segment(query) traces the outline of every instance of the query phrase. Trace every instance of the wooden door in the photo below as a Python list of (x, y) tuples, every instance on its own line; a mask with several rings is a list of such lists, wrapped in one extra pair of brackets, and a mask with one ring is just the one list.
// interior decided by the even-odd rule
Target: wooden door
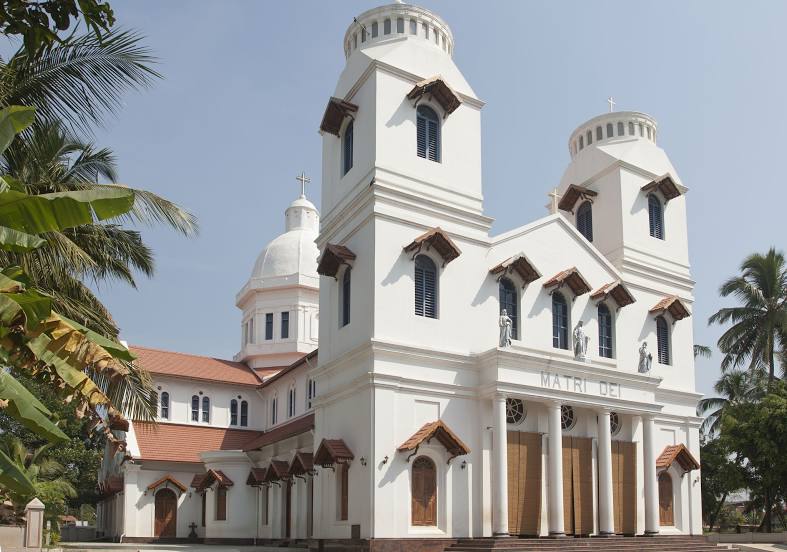
[(177, 498), (174, 492), (170, 489), (160, 489), (155, 496), (155, 518), (154, 535), (158, 538), (172, 538), (176, 537), (177, 510)]
[(563, 464), (564, 530), (567, 534), (586, 535), (593, 533), (593, 487), (592, 464), (592, 439), (586, 438), (563, 436)]
[(285, 491), (285, 508), (284, 512), (285, 518), (285, 537), (290, 539), (291, 535), (291, 522), (292, 492), (292, 483), (289, 479), (284, 485)]
[(436, 466), (430, 458), (421, 456), (414, 461), (412, 469), (412, 492), (411, 521), (413, 526), (437, 526)]
[(674, 526), (674, 502), (672, 478), (667, 472), (663, 472), (658, 476), (660, 525), (667, 526)]
[(514, 535), (538, 535), (540, 527), (540, 517), (542, 474), (541, 447), (542, 440), (540, 434), (511, 431), (507, 434), (508, 448), (508, 480), (509, 532)]
[(621, 534), (632, 535), (636, 533), (637, 506), (636, 489), (636, 442), (612, 441), (612, 465), (613, 487), (614, 527), (616, 533)]

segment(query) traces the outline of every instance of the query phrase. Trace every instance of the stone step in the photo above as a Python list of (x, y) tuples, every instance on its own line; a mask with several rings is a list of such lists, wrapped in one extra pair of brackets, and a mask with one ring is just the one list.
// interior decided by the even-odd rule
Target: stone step
[(559, 550), (563, 552), (675, 552), (709, 552), (719, 548), (701, 536), (657, 536), (650, 537), (571, 538), (571, 537), (555, 539), (543, 538), (495, 538), (463, 539), (446, 549), (446, 552), (490, 552), (494, 551), (517, 552), (546, 552)]

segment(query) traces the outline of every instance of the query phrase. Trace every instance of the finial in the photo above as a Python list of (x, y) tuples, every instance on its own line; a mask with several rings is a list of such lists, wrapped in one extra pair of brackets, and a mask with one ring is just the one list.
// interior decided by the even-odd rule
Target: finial
[(300, 175), (296, 177), (296, 180), (300, 182), (301, 186), (301, 192), (300, 196), (301, 198), (305, 198), (305, 185), (309, 183), (310, 183), (310, 178), (306, 176), (304, 171), (302, 171)]
[(395, 0), (395, 3), (398, 4), (404, 4), (403, 0)]
[(609, 111), (611, 114), (614, 110), (614, 106), (616, 105), (616, 103), (613, 98), (613, 97), (610, 96), (607, 100), (607, 101), (609, 104)]

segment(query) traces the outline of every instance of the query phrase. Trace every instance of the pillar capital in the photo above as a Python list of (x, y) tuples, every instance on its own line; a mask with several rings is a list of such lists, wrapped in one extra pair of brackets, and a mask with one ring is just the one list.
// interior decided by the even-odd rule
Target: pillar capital
[(558, 399), (549, 399), (543, 402), (548, 408), (559, 408), (564, 404)]

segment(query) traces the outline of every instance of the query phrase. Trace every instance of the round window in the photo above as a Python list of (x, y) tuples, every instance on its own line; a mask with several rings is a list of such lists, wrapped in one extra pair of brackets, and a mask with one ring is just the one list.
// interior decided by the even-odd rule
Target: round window
[(575, 417), (575, 413), (573, 407), (568, 405), (562, 405), (561, 408), (561, 426), (563, 430), (570, 430), (574, 426), (576, 421)]
[(616, 435), (620, 432), (621, 426), (619, 415), (615, 412), (610, 412), (610, 430), (612, 435)]
[(524, 402), (521, 399), (509, 398), (506, 401), (506, 418), (507, 424), (516, 425), (520, 424), (526, 418), (527, 412)]

